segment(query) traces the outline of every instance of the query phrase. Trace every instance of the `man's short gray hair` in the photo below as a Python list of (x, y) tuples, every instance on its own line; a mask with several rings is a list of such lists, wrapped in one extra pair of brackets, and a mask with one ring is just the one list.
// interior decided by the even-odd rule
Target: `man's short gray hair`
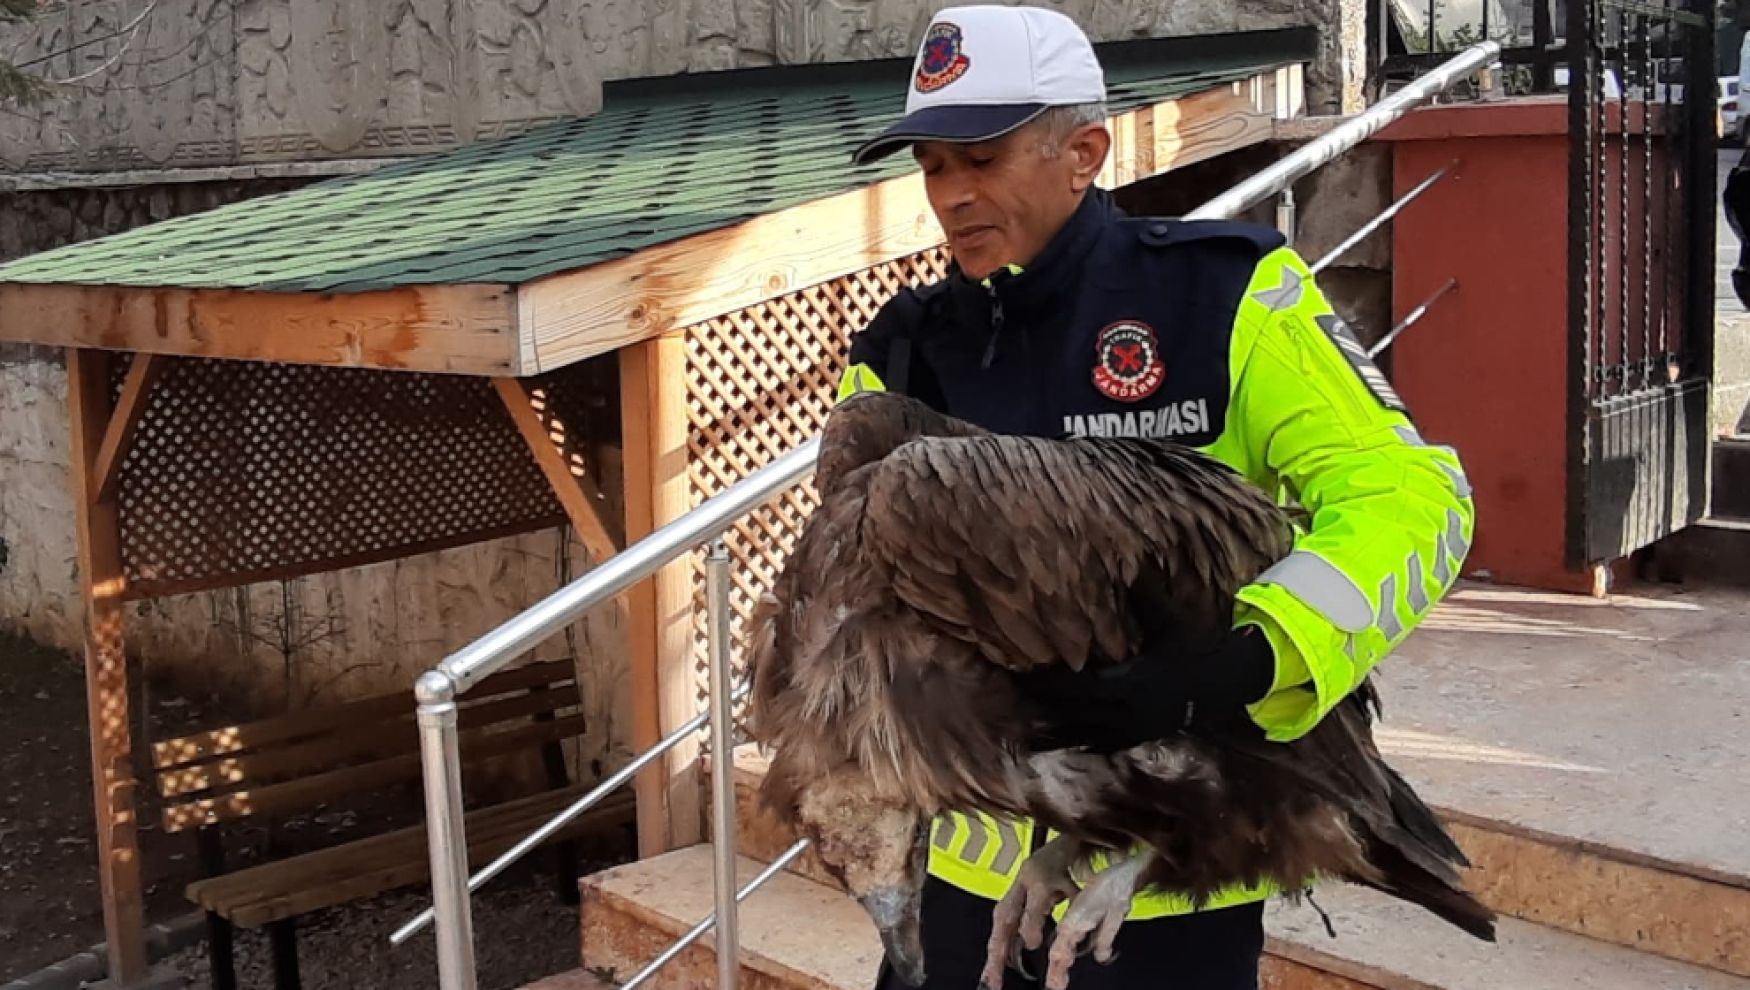
[(1092, 124), (1103, 124), (1107, 119), (1108, 113), (1104, 102), (1086, 103), (1051, 107), (1036, 120), (1041, 126), (1041, 149), (1047, 158), (1054, 158), (1061, 152), (1065, 142), (1078, 128)]

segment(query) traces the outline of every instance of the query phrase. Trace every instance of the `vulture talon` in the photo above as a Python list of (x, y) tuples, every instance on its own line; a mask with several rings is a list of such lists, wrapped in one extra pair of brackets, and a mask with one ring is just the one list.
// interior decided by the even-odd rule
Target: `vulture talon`
[(981, 985), (994, 988), (1002, 987), (1005, 964), (1012, 966), (1030, 980), (1034, 979), (1023, 964), (1023, 949), (1037, 949), (1044, 941), (1045, 923), (1057, 902), (1077, 895), (1079, 889), (1071, 872), (1081, 855), (1080, 843), (1066, 837), (1059, 837), (1044, 845), (1024, 862), (1014, 883), (993, 910), (992, 931), (987, 947), (987, 961), (981, 977)]
[(1071, 968), (1079, 956), (1091, 952), (1096, 962), (1104, 965), (1116, 958), (1114, 943), (1118, 933), (1129, 912), (1135, 892), (1148, 861), (1148, 856), (1136, 855), (1114, 864), (1091, 879), (1083, 890), (1075, 896), (1056, 930), (1049, 955), (1049, 967), (1045, 984), (1047, 990), (1067, 990)]

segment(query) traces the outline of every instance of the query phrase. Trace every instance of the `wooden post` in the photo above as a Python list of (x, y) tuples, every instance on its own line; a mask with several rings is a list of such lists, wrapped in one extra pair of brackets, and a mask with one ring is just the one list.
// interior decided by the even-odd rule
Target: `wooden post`
[(125, 584), (115, 497), (100, 495), (99, 459), (113, 412), (109, 376), (111, 356), (102, 350), (68, 349), (68, 363), (71, 422), (71, 466), (78, 533), (78, 561), (85, 612), (87, 698), (101, 888), (111, 984), (124, 987), (144, 977), (148, 971), (143, 930), (143, 906), (131, 748), (128, 681), (122, 627)]
[(599, 491), (582, 456), (582, 451), (567, 426), (556, 412), (546, 407), (546, 397), (533, 395), (520, 379), (498, 376), (493, 382), (508, 412), (584, 544), (598, 564), (623, 549), (623, 538), (601, 513)]
[[(633, 543), (689, 511), (684, 337), (671, 333), (622, 348), (620, 358), (627, 541)], [(683, 555), (629, 592), (631, 623), (628, 638), (632, 653), (633, 749), (643, 751), (696, 714), (696, 681), (692, 658), (693, 589), (690, 556)], [(700, 842), (701, 832), (697, 741), (691, 740), (676, 747), (636, 780), (640, 855), (647, 856)]]

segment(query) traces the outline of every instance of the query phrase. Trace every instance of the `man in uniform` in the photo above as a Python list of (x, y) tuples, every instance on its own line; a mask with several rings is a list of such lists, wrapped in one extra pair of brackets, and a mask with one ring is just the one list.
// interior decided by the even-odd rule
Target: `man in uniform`
[[(1056, 736), (1069, 743), (1118, 746), (1167, 735), (1195, 720), (1248, 720), (1269, 739), (1288, 742), (1307, 732), (1424, 618), (1457, 577), (1474, 533), (1470, 490), (1454, 452), (1423, 442), (1394, 391), (1323, 297), (1305, 263), (1273, 229), (1230, 223), (1126, 218), (1094, 183), (1109, 150), (1103, 72), (1085, 35), (1061, 13), (1028, 7), (979, 6), (946, 9), (934, 18), (915, 57), (904, 118), (856, 151), (859, 163), (909, 146), (954, 259), (951, 272), (938, 284), (900, 291), (855, 338), (839, 393), (891, 388), (993, 431), (1042, 436), (1125, 436), (1169, 440), (1203, 450), (1304, 508), (1309, 521), (1290, 555), (1239, 592), (1233, 634), (1225, 646), (1191, 664), (1133, 664), (1112, 677), (1052, 673), (1033, 686), (1057, 714)], [(1266, 888), (1234, 886), (1197, 911), (1174, 895), (1138, 895), (1108, 965), (1083, 957), (1071, 973), (1071, 987), (1251, 990), (1257, 986)], [(1026, 854), (1046, 841), (1029, 823), (949, 816), (934, 825), (923, 911), (923, 940), (929, 988), (969, 990), (979, 983), (994, 904), (1014, 881)], [(1010, 968), (1006, 987), (1037, 986), (1029, 977)], [(902, 986), (885, 966), (880, 990)]]

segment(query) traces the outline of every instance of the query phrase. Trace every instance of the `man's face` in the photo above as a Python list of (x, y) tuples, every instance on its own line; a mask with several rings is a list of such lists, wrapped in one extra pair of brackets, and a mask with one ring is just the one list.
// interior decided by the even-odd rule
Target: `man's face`
[(1111, 138), (1099, 125), (1082, 126), (1054, 143), (1044, 121), (1036, 121), (1002, 137), (973, 145), (924, 140), (913, 145), (913, 153), (922, 170), (927, 196), (964, 275), (978, 281), (1007, 264), (1027, 265), (1035, 258), (1073, 212), (1102, 165)]

